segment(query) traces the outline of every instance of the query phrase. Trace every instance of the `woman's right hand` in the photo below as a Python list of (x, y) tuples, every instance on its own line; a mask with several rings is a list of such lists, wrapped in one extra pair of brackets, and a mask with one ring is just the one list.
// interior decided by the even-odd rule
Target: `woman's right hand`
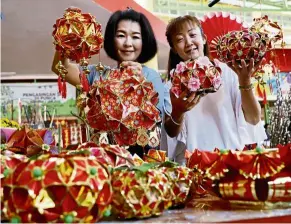
[(193, 108), (198, 104), (200, 99), (202, 96), (201, 95), (197, 95), (196, 92), (191, 92), (190, 94), (189, 90), (184, 90), (180, 96), (176, 97), (174, 93), (170, 90), (170, 95), (172, 106), (172, 111), (171, 115), (166, 114), (165, 117), (165, 129), (167, 133), (171, 138), (175, 137), (181, 132), (184, 116), (185, 113)]
[(177, 108), (172, 110), (172, 114), (171, 114), (173, 119), (178, 121), (179, 120), (183, 117), (184, 113), (185, 113), (193, 108), (199, 103), (201, 96), (202, 95), (197, 95), (196, 92), (188, 92), (190, 91), (186, 89), (181, 93), (179, 97), (176, 97), (174, 93), (171, 91), (170, 90), (170, 95), (172, 106), (172, 108)]
[(53, 72), (58, 75), (59, 75), (59, 71), (57, 70), (56, 66), (60, 60), (61, 60), (68, 73), (66, 74), (65, 79), (67, 82), (75, 86), (80, 85), (80, 81), (79, 74), (80, 72), (77, 64), (72, 63), (66, 58), (62, 58), (60, 54), (56, 50), (54, 57), (51, 68), (52, 72)]

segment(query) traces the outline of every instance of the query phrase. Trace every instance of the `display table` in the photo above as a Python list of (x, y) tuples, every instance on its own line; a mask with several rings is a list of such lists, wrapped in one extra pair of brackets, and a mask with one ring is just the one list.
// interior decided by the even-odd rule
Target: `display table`
[(269, 222), (291, 222), (291, 207), (283, 209), (250, 209), (246, 207), (242, 207), (240, 208), (232, 206), (229, 202), (212, 197), (208, 197), (201, 199), (194, 199), (188, 204), (186, 208), (180, 209), (174, 209), (165, 211), (161, 216), (138, 220), (121, 220), (111, 219), (101, 221), (101, 223), (119, 222), (134, 223), (184, 223), (207, 222), (243, 222), (241, 223), (250, 222), (260, 222), (264, 223)]

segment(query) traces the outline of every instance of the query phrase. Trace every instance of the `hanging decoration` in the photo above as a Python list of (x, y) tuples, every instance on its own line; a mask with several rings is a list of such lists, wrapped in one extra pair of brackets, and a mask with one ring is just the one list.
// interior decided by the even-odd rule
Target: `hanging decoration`
[(103, 44), (103, 37), (101, 31), (101, 25), (97, 22), (95, 17), (88, 13), (82, 13), (80, 9), (76, 8), (70, 8), (66, 9), (63, 17), (56, 20), (53, 33), (52, 33), (56, 49), (60, 54), (60, 60), (57, 66), (59, 73), (59, 77), (58, 81), (60, 94), (61, 94), (63, 98), (66, 98), (66, 82), (65, 77), (67, 72), (62, 62), (63, 58), (67, 58), (80, 64), (82, 70), (80, 76), (81, 90), (87, 92), (89, 91), (89, 86), (87, 78), (89, 71), (87, 68), (88, 64), (88, 59), (93, 55), (98, 54)]
[(264, 16), (259, 18), (254, 18), (254, 22), (252, 26), (248, 29), (251, 31), (260, 35), (260, 36), (266, 43), (269, 49), (272, 49), (277, 41), (283, 40), (283, 33), (282, 29), (278, 24), (277, 22), (270, 21), (267, 15)]

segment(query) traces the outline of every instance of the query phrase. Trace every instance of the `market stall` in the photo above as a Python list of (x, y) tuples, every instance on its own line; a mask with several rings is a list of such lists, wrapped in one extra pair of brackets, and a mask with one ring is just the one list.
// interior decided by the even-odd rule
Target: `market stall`
[[(252, 77), (265, 108), (264, 122), (269, 125), (270, 138), (265, 142), (261, 142), (238, 149), (216, 148), (205, 150), (194, 148), (188, 148), (185, 153), (185, 164), (180, 164), (169, 159), (166, 150), (157, 150), (162, 140), (161, 131), (163, 118), (158, 107), (159, 95), (152, 82), (139, 70), (121, 66), (108, 69), (106, 76), (89, 83), (90, 70), (89, 61), (91, 57), (100, 53), (104, 39), (101, 26), (94, 16), (75, 7), (69, 7), (54, 24), (52, 34), (54, 47), (60, 56), (56, 68), (58, 76), (54, 83), (6, 83), (1, 86), (4, 90), (2, 96), (5, 104), (2, 110), (8, 115), (1, 119), (1, 222), (34, 223), (58, 222), (73, 223), (98, 222), (102, 223), (123, 222), (141, 223), (224, 222), (291, 222), (291, 90), (281, 85), (277, 61), (268, 60)], [(282, 28), (266, 16), (255, 19), (251, 26), (247, 27), (230, 13), (217, 12), (204, 17), (201, 22), (209, 41), (211, 52), (215, 58), (230, 65), (234, 61), (241, 65), (252, 61), (259, 62), (274, 49), (274, 43), (283, 39)], [(223, 88), (222, 70), (217, 61), (204, 56), (180, 62), (170, 73), (172, 84), (169, 91), (178, 99), (186, 91), (204, 96), (216, 93)], [(75, 87), (68, 84), (66, 79), (69, 74), (65, 59), (75, 61), (80, 71), (79, 84)], [(269, 73), (273, 75), (275, 91), (273, 87), (268, 91), (276, 96), (274, 110), (269, 110), (267, 102), (266, 85), (272, 86)], [(215, 21), (224, 24), (235, 21), (233, 26), (211, 37), (213, 26), (207, 27)], [(104, 72), (106, 69), (99, 57), (98, 64), (93, 68), (98, 72)], [(243, 91), (252, 91), (253, 84), (249, 84)], [(132, 153), (141, 148), (142, 154)]]

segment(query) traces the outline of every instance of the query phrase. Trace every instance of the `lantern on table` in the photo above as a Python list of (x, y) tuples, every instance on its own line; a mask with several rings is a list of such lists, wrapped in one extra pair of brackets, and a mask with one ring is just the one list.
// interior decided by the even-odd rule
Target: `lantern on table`
[(112, 197), (111, 177), (107, 169), (100, 164), (94, 157), (83, 155), (65, 155), (53, 156), (46, 154), (32, 160), (18, 164), (12, 176), (12, 181), (8, 184), (4, 186), (4, 211), (8, 220), (22, 222), (84, 222), (89, 222), (93, 223), (99, 220), (107, 213)]
[(113, 198), (112, 203), (113, 214), (120, 218), (124, 219), (137, 218), (145, 218), (150, 217), (154, 215), (160, 215), (163, 211), (171, 206), (172, 197), (170, 185), (165, 175), (161, 170), (155, 169), (149, 169), (149, 167), (145, 165), (141, 165), (130, 169), (115, 170), (112, 175), (112, 186), (114, 190)]
[(229, 201), (235, 206), (245, 205), (249, 207), (252, 205), (256, 208), (262, 208), (270, 206), (278, 206), (274, 203), (281, 201), (280, 206), (289, 206), (291, 199), (289, 192), (291, 188), (291, 178), (290, 161), (291, 145), (289, 144), (273, 149), (269, 149), (257, 148), (253, 150), (243, 151), (219, 150), (211, 152), (195, 150), (188, 160), (187, 167), (199, 170), (203, 177), (203, 185), (210, 193)]

